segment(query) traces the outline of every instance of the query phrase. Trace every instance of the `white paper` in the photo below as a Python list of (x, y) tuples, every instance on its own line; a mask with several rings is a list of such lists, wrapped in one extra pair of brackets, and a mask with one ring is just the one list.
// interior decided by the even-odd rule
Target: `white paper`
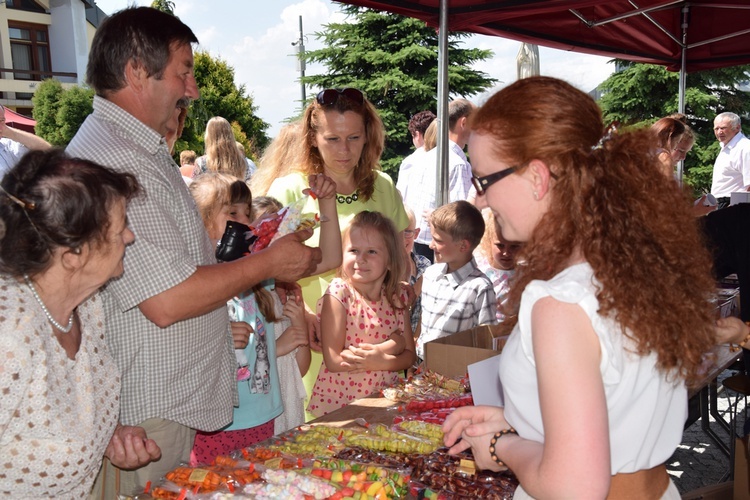
[(504, 406), (504, 402), (499, 372), (500, 354), (493, 357), (468, 365), (468, 371), (473, 400), (475, 405)]

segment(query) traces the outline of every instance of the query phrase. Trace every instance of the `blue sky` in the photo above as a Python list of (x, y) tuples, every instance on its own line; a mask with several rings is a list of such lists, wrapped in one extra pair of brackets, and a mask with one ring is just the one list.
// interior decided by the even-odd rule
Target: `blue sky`
[[(252, 96), (257, 107), (256, 115), (271, 125), (267, 133), (273, 138), (286, 119), (297, 113), (301, 93), (296, 62), (291, 43), (299, 38), (299, 16), (302, 15), (306, 49), (313, 50), (322, 47), (313, 34), (323, 29), (322, 25), (345, 18), (339, 12), (339, 5), (327, 0), (174, 0), (176, 14), (193, 29), (201, 43), (199, 48), (221, 58), (235, 68), (236, 83), (245, 85), (248, 94)], [(540, 47), (541, 74), (564, 79), (584, 91), (591, 90), (614, 70), (607, 58), (549, 49)], [(521, 43), (496, 37), (477, 35), (466, 41), (466, 46), (490, 49), (495, 53), (495, 57), (476, 66), (480, 70), (499, 80), (499, 88), (516, 80), (516, 56)], [(150, 5), (152, 0), (97, 0), (97, 5), (108, 14), (131, 5)], [(307, 75), (322, 73), (325, 67), (309, 65), (306, 70)], [(477, 104), (481, 104), (488, 96), (483, 95), (470, 98)], [(314, 90), (307, 89), (308, 94)]]

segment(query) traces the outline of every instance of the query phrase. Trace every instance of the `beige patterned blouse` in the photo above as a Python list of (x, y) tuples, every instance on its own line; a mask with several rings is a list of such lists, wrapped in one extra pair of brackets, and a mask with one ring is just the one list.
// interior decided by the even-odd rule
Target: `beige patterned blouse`
[(26, 498), (83, 498), (88, 495), (102, 461), (103, 454), (118, 420), (120, 379), (118, 370), (108, 353), (104, 341), (104, 321), (101, 298), (96, 294), (77, 308), (82, 328), (82, 341), (75, 360), (71, 360), (54, 336), (45, 315), (26, 285), (4, 275), (0, 280), (0, 422), (0, 497), (17, 499)]

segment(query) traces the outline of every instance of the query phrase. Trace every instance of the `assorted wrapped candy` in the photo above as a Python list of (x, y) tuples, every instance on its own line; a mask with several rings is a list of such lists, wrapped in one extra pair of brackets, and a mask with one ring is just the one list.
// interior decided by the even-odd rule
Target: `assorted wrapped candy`
[[(212, 465), (176, 468), (149, 494), (139, 495), (137, 499), (200, 500), (265, 499), (286, 498), (304, 500), (383, 500), (413, 498), (427, 498), (443, 500), (511, 499), (518, 483), (511, 471), (496, 473), (477, 470), (470, 454), (449, 455), (443, 444), (442, 424), (445, 418), (458, 407), (474, 403), (463, 381), (450, 379), (431, 373), (423, 373), (398, 388), (401, 392), (401, 405), (393, 408), (393, 425), (371, 424), (360, 417), (345, 427), (335, 427), (322, 424), (301, 426), (258, 445), (235, 451), (229, 456), (218, 456)], [(298, 219), (290, 221), (288, 228), (299, 229)]]

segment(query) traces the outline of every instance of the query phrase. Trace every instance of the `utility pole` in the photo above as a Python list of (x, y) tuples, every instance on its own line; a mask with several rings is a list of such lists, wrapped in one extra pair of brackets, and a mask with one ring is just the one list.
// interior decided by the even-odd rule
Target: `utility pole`
[(305, 74), (305, 59), (304, 61), (305, 52), (303, 30), (302, 16), (300, 14), (299, 19), (299, 38), (296, 42), (292, 42), (292, 44), (295, 48), (295, 53), (297, 57), (297, 69), (300, 74), (301, 100), (301, 109), (304, 111), (306, 99), (306, 94), (305, 85), (303, 81)]

